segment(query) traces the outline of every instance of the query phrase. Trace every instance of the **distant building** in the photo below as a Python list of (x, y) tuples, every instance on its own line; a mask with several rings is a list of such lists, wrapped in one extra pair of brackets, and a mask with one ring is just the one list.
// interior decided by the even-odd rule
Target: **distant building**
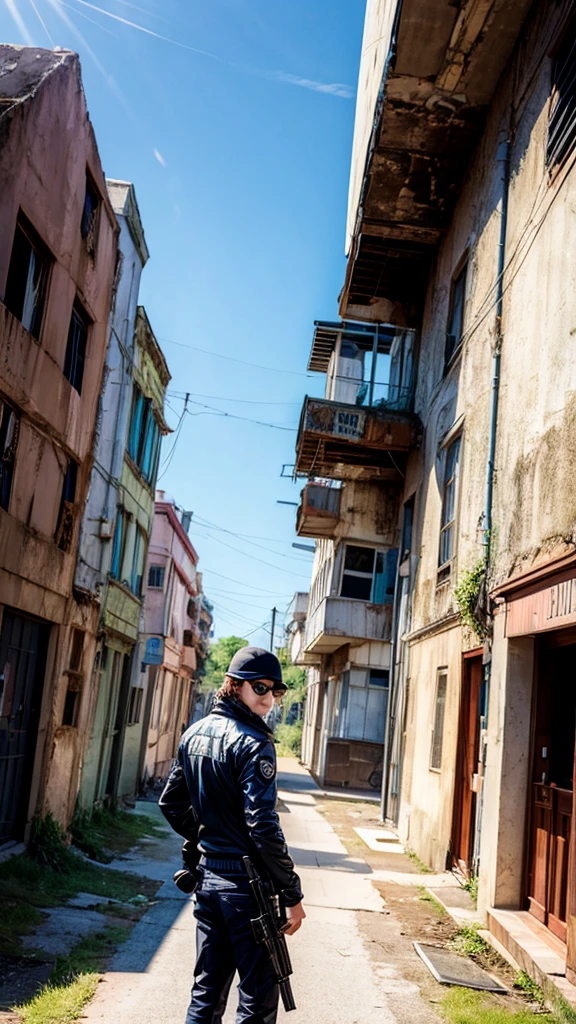
[(75, 569), (81, 515), (90, 482), (93, 446), (108, 334), (108, 320), (116, 263), (118, 227), (108, 194), (82, 86), (79, 58), (71, 52), (2, 45), (0, 49), (0, 412), (0, 841), (27, 838), (32, 815), (50, 811), (66, 826), (74, 810), (92, 703), (91, 667), (95, 651), (93, 592), (77, 585)]
[(181, 513), (173, 502), (166, 498), (163, 491), (158, 491), (155, 505), (154, 522), (146, 566), (147, 583), (144, 627), (140, 649), (140, 686), (142, 690), (141, 748), (139, 773), (141, 782), (151, 782), (166, 776), (176, 752), (180, 736), (192, 718), (194, 702), (194, 686), (207, 653), (212, 620), (210, 604), (202, 593), (201, 574), (197, 572), (198, 555), (188, 535), (190, 513)]
[[(115, 296), (110, 318), (110, 334), (100, 406), (90, 490), (83, 519), (75, 585), (89, 595), (98, 608), (92, 627), (98, 638), (92, 673), (93, 704), (89, 724), (89, 738), (82, 768), (80, 803), (87, 810), (96, 802), (114, 803), (125, 794), (134, 792), (139, 754), (139, 740), (132, 742), (141, 709), (139, 688), (133, 693), (132, 680), (138, 677), (137, 646), (144, 589), (144, 569), (153, 518), (154, 494), (162, 436), (169, 431), (163, 416), (164, 394), (171, 375), (143, 308), (138, 305), (139, 282), (148, 253), (133, 185), (124, 182), (107, 181), (108, 193), (121, 227)], [(136, 762), (131, 766), (129, 750)]]

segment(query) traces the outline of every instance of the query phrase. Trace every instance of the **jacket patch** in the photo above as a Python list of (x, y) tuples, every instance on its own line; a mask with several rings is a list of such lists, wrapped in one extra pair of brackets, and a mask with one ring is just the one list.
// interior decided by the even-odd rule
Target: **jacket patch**
[(275, 775), (275, 767), (272, 761), (264, 758), (259, 759), (259, 770), (261, 774), (265, 780), (270, 781)]

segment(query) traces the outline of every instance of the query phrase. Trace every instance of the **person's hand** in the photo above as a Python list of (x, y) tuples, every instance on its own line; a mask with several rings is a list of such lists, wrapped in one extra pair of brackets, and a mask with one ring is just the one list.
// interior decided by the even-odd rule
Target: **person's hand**
[(284, 934), (289, 935), (293, 935), (301, 926), (302, 922), (306, 916), (302, 902), (300, 902), (294, 906), (286, 908), (287, 926), (284, 930)]

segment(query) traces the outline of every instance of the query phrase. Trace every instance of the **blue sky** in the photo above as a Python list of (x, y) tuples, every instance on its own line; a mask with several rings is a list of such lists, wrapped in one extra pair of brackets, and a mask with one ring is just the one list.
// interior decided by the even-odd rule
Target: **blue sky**
[[(295, 431), (304, 394), (322, 394), (323, 378), (305, 375), (314, 319), (335, 319), (345, 266), (343, 247), (355, 95), (365, 0), (59, 0), (0, 0), (0, 38), (4, 41), (76, 49), (81, 55), (85, 89), (106, 175), (134, 182), (151, 256), (142, 279), (141, 296), (172, 373), (166, 418), (181, 429), (165, 444), (161, 486), (181, 506), (194, 511), (190, 534), (198, 551), (207, 595), (214, 601), (216, 635), (249, 635), (250, 642), (266, 644), (268, 635), (261, 627), (276, 604), (280, 622), (293, 591), (308, 589), (312, 556), (293, 548), (295, 509), (277, 501), (298, 501), (300, 486), (280, 477), (282, 465), (294, 462)], [(182, 417), (185, 391), (190, 393), (189, 412)], [(276, 429), (245, 420), (276, 424)]]

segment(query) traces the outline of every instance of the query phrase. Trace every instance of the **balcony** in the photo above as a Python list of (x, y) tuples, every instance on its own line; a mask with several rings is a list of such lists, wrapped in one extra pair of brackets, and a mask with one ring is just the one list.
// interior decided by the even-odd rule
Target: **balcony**
[(295, 630), (290, 636), (289, 643), (289, 652), (291, 664), (301, 667), (320, 664), (321, 654), (318, 652), (307, 652), (305, 649), (305, 630), (303, 628)]
[(341, 402), (307, 397), (304, 403), (297, 439), (295, 472), (298, 477), (313, 475), (330, 479), (369, 481), (377, 480), (399, 482), (403, 479), (403, 465), (406, 455), (420, 444), (420, 428), (418, 418), (407, 411), (412, 394), (399, 394), (396, 402), (381, 401), (378, 405), (367, 408)]
[(357, 646), (367, 641), (391, 641), (392, 604), (377, 604), (348, 598), (332, 597), (325, 597), (307, 618), (304, 646), (305, 654), (328, 654), (347, 644)]
[(336, 526), (340, 515), (341, 489), (323, 484), (307, 483), (302, 492), (300, 505), (297, 512), (296, 532), (299, 536), (313, 538), (334, 538)]

